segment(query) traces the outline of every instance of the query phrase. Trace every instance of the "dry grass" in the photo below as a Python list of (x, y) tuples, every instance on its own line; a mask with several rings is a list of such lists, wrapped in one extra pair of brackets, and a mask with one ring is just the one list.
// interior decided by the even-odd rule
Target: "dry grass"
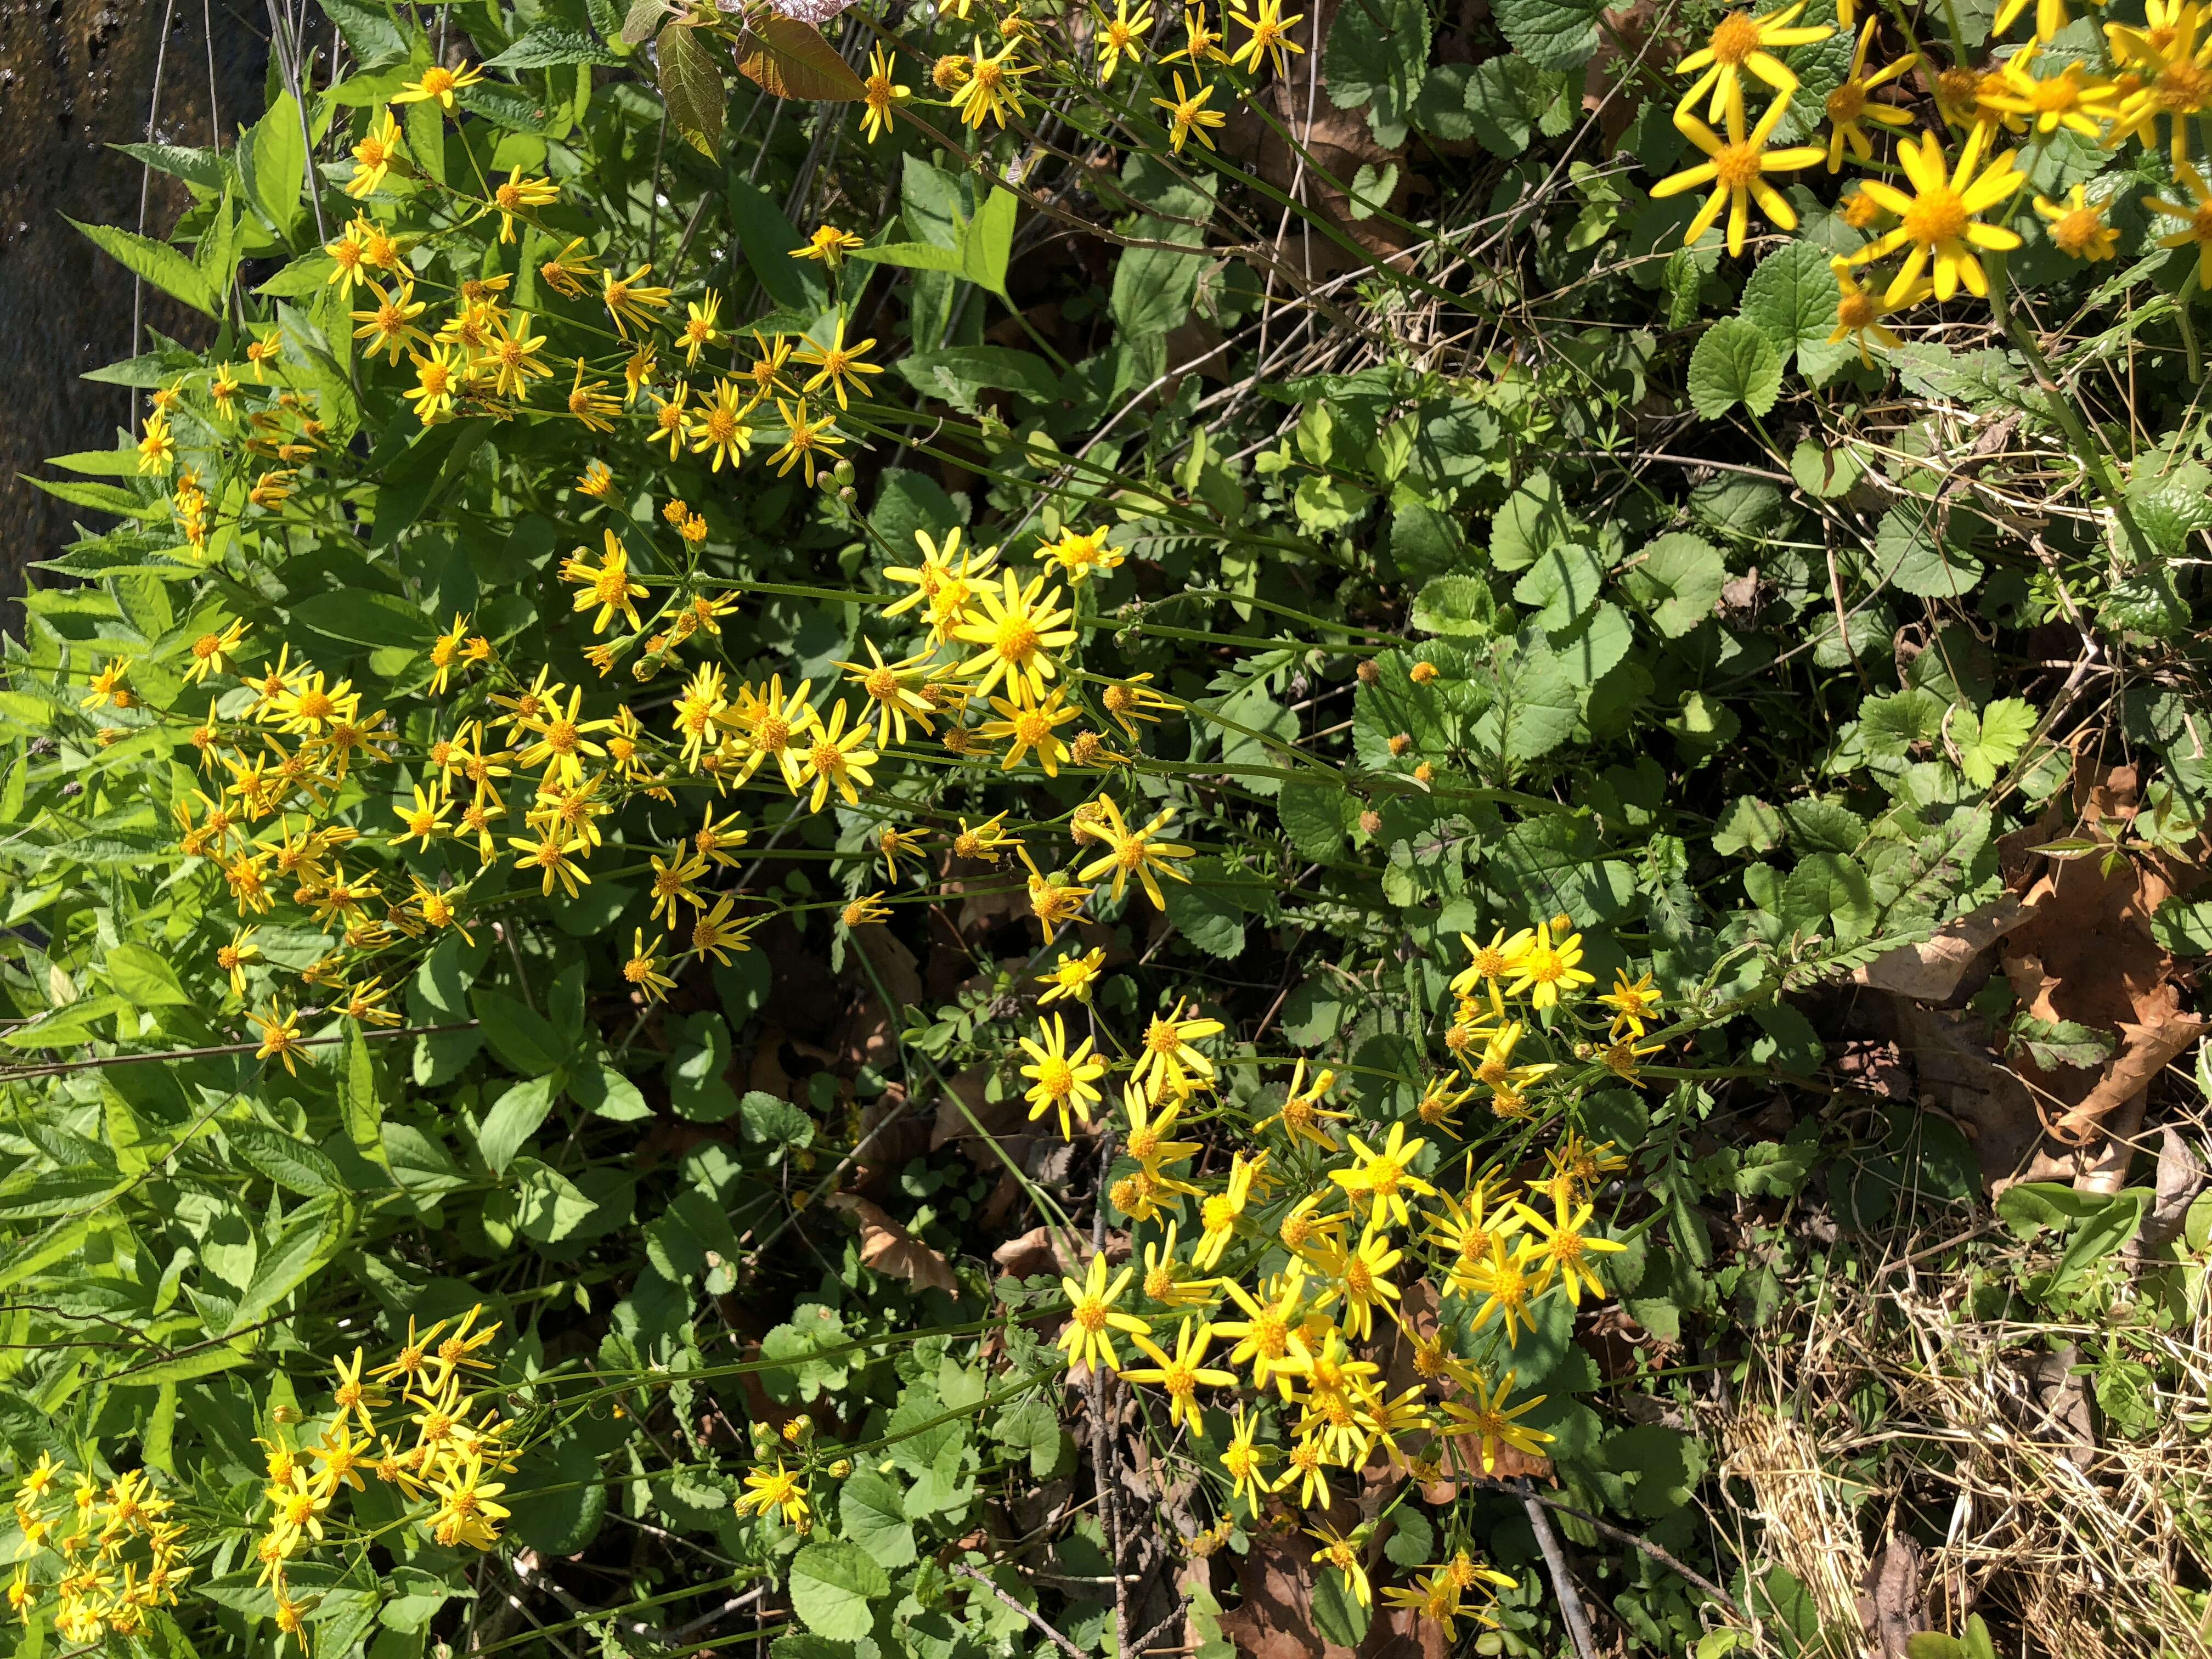
[[(2138, 1305), (2124, 1300), (2104, 1329), (2127, 1328), (2127, 1347), (2157, 1378), (2152, 1431), (2130, 1439), (2097, 1415), (2090, 1379), (2068, 1371), (2100, 1343), (2100, 1328), (1972, 1318), (1968, 1288), (2046, 1267), (2014, 1251), (1981, 1254), (1973, 1271), (1917, 1272), (1901, 1240), (1893, 1273), (1876, 1273), (1873, 1290), (1829, 1285), (1797, 1322), (1794, 1345), (1771, 1349), (1717, 1430), (1731, 1493), (1741, 1504), (1742, 1555), (1756, 1579), (1779, 1565), (1807, 1588), (1823, 1626), (1808, 1650), (1844, 1659), (1896, 1655), (1902, 1643), (1880, 1630), (1875, 1602), (1891, 1608), (1891, 1626), (1955, 1632), (1977, 1612), (1998, 1632), (1998, 1652), (2070, 1659), (2212, 1659), (2212, 1317), (2200, 1282), (2185, 1318), (2159, 1332)], [(1903, 1573), (1879, 1571), (1892, 1538), (1917, 1539)]]

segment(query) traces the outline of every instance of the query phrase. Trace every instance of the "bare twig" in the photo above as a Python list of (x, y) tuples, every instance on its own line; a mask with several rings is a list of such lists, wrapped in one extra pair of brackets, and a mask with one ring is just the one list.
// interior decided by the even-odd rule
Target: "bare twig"
[(1514, 1483), (1540, 1546), (1563, 1616), (1581, 1659), (1595, 1659), (1595, 1648), (1587, 1615), (1568, 1571), (1559, 1544), (1541, 1500), (1526, 1478)]
[(963, 1563), (953, 1563), (950, 1570), (954, 1576), (969, 1579), (986, 1589), (1004, 1605), (1018, 1613), (1071, 1659), (1090, 1659), (1085, 1652), (1047, 1622), (1036, 1612), (1010, 1595), (988, 1577)]

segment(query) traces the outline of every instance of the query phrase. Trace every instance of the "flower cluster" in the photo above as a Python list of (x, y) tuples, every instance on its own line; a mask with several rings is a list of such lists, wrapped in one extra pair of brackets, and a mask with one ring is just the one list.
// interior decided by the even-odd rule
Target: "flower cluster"
[[(2020, 248), (2023, 238), (2001, 219), (2027, 180), (2017, 150), (1999, 149), (2008, 136), (2040, 143), (2062, 129), (2112, 149), (2130, 139), (2155, 146), (2164, 118), (2174, 172), (2191, 199), (2144, 197), (2144, 208), (2184, 224), (2158, 245), (2199, 249), (2199, 289), (2212, 282), (2212, 191), (2189, 161), (2189, 124), (2212, 112), (2212, 12), (2197, 0), (2148, 0), (2144, 24), (2105, 23), (2109, 73), (2051, 52), (2052, 39), (2069, 21), (2062, 0), (2040, 0), (2029, 40), (1988, 69), (1958, 63), (1930, 76), (1942, 126), (1962, 135), (1954, 155), (1937, 131), (1911, 132), (1913, 114), (1875, 96), (1926, 62), (1926, 53), (1908, 37), (1904, 52), (1877, 69), (1869, 63), (1881, 30), (1905, 25), (1870, 14), (1860, 29), (1846, 78), (1826, 96), (1826, 143), (1769, 148), (1801, 84), (1783, 54), (1829, 37), (1826, 26), (1797, 26), (1804, 0), (1774, 13), (1730, 12), (1676, 70), (1695, 76), (1674, 112), (1674, 123), (1705, 159), (1660, 181), (1652, 193), (1662, 198), (1710, 185), (1711, 193), (1685, 233), (1692, 243), (1726, 215), (1728, 251), (1742, 252), (1753, 204), (1784, 231), (1796, 228), (1796, 211), (1766, 177), (1820, 165), (1838, 173), (1845, 158), (1883, 176), (1862, 178), (1843, 200), (1842, 215), (1869, 240), (1832, 263), (1839, 289), (1835, 342), (1851, 339), (1869, 362), (1869, 341), (1894, 348), (1899, 337), (1880, 319), (1924, 300), (1989, 295), (1991, 283), (1981, 256)], [(2119, 234), (2104, 220), (2109, 200), (2092, 201), (2077, 183), (2066, 201), (2033, 198), (2051, 243), (2072, 259), (2112, 258)], [(2030, 10), (2026, 0), (2007, 0), (1994, 27), (2001, 37)], [(1747, 91), (1755, 82), (1772, 94), (1764, 114), (1747, 126)], [(1887, 277), (1863, 283), (1856, 271), (1902, 254)], [(1877, 156), (1875, 139), (1895, 134), (1893, 162)], [(1846, 29), (1854, 8), (1838, 8)]]
[(54, 1629), (65, 1642), (93, 1648), (112, 1637), (130, 1640), (143, 1633), (149, 1612), (173, 1606), (192, 1569), (187, 1557), (187, 1527), (172, 1516), (173, 1500), (157, 1492), (146, 1469), (127, 1471), (102, 1485), (88, 1469), (72, 1479), (69, 1468), (45, 1452), (19, 1482), (13, 1508), (21, 1540), (6, 1594), (9, 1608), (27, 1630), (37, 1618), (50, 1590), (54, 1599)]
[[(1214, 1042), (1224, 1028), (1178, 1000), (1128, 1044), (1117, 1040), (1093, 1000), (1103, 953), (1063, 953), (1039, 1000), (1079, 999), (1092, 1032), (1071, 1047), (1065, 1017), (1054, 1012), (1023, 1046), (1031, 1114), (1089, 1123), (1109, 1073), (1125, 1066), (1119, 1130), (1125, 1164), (1106, 1201), (1133, 1224), (1140, 1255), (1116, 1272), (1103, 1251), (1062, 1284), (1069, 1310), (1058, 1341), (1072, 1371), (1110, 1373), (1160, 1391), (1169, 1423), (1203, 1438), (1206, 1398), (1221, 1390), (1238, 1395), (1218, 1458), (1224, 1521), (1193, 1545), (1204, 1551), (1241, 1515), (1249, 1521), (1329, 1509), (1333, 1474), (1379, 1466), (1426, 1487), (1493, 1475), (1507, 1452), (1539, 1457), (1551, 1437), (1522, 1420), (1544, 1398), (1513, 1399), (1516, 1371), (1477, 1362), (1484, 1341), (1509, 1353), (1553, 1297), (1576, 1307), (1608, 1295), (1597, 1264), (1626, 1247), (1599, 1230), (1595, 1201), (1626, 1161), (1571, 1129), (1545, 1154), (1546, 1174), (1520, 1182), (1498, 1164), (1452, 1176), (1422, 1129), (1456, 1133), (1458, 1110), (1481, 1097), (1496, 1121), (1517, 1124), (1539, 1116), (1531, 1096), (1559, 1074), (1571, 1054), (1630, 1076), (1661, 1000), (1647, 975), (1588, 998), (1583, 939), (1559, 916), (1467, 947), (1471, 960), (1454, 982), (1457, 1006), (1443, 1042), (1452, 1066), (1427, 1082), (1408, 1121), (1370, 1127), (1329, 1103), (1336, 1075), (1297, 1062), (1277, 1105), (1212, 1177), (1191, 1167), (1206, 1144), (1178, 1137), (1231, 1117)], [(1487, 1592), (1511, 1581), (1461, 1553), (1384, 1595), (1450, 1630), (1461, 1616), (1487, 1623)], [(812, 1461), (795, 1470), (781, 1457), (750, 1474), (738, 1506), (806, 1526)], [(1362, 1530), (1348, 1534), (1309, 1528), (1354, 1596), (1370, 1601)], [(1403, 1345), (1415, 1382), (1394, 1390), (1384, 1380), (1383, 1344)], [(1435, 1297), (1407, 1298), (1418, 1279)]]
[(286, 1407), (272, 1410), (273, 1436), (260, 1442), (265, 1454), (267, 1517), (255, 1551), (260, 1580), (274, 1595), (276, 1623), (282, 1635), (298, 1636), (314, 1598), (293, 1596), (289, 1570), (307, 1553), (337, 1539), (336, 1507), (347, 1492), (365, 1492), (367, 1477), (388, 1486), (415, 1507), (410, 1516), (433, 1542), (449, 1548), (492, 1549), (509, 1510), (498, 1502), (516, 1456), (508, 1425), (470, 1391), (474, 1375), (492, 1369), (482, 1352), (499, 1334), (497, 1323), (478, 1326), (479, 1305), (450, 1323), (443, 1319), (421, 1330), (411, 1317), (405, 1343), (386, 1364), (368, 1370), (362, 1350), (333, 1364), (336, 1380), (327, 1415), (307, 1425), (314, 1437), (288, 1435), (297, 1413)]

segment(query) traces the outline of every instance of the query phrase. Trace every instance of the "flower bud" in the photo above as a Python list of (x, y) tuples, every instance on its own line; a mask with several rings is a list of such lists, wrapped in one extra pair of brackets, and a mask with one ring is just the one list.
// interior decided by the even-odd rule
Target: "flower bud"
[(1357, 665), (1356, 673), (1361, 684), (1371, 686), (1378, 682), (1380, 676), (1379, 665), (1372, 659), (1364, 659)]

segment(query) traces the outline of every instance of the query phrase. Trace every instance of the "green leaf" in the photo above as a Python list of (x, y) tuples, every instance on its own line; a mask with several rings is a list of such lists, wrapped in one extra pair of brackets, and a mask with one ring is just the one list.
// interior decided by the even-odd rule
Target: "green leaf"
[(1877, 526), (1875, 550), (1878, 581), (1917, 597), (1964, 599), (1978, 584), (1984, 569), (1980, 561), (1963, 548), (1946, 542), (1936, 533), (1932, 505), (1911, 501), (1892, 507)]
[(1465, 100), (1474, 138), (1501, 159), (1511, 160), (1525, 149), (1529, 140), (1538, 94), (1536, 70), (1528, 58), (1514, 53), (1499, 53), (1476, 65), (1467, 83)]
[(1717, 419), (1741, 402), (1755, 416), (1763, 416), (1773, 407), (1782, 384), (1781, 357), (1763, 331), (1753, 324), (1739, 318), (1720, 319), (1708, 327), (1692, 351), (1686, 388), (1692, 408), (1705, 419)]
[(1784, 886), (1782, 920), (1792, 927), (1820, 932), (1844, 945), (1866, 936), (1872, 929), (1877, 911), (1868, 876), (1853, 860), (1838, 853), (1822, 852), (1811, 854), (1793, 869)]
[(638, 46), (651, 39), (661, 25), (661, 20), (678, 9), (665, 0), (632, 0), (621, 29), (621, 38), (627, 45)]
[(1419, 95), (1428, 67), (1431, 22), (1427, 8), (1418, 0), (1348, 0), (1338, 11), (1328, 38), (1326, 54), (1327, 92), (1336, 107), (1351, 109), (1373, 104), (1370, 119), (1377, 137), (1388, 147), (1403, 140), (1407, 118)]
[(1686, 635), (1712, 615), (1729, 576), (1723, 555), (1702, 538), (1679, 531), (1657, 537), (1622, 573), (1621, 585), (1630, 598), (1650, 611), (1661, 633), (1670, 639)]
[(1348, 831), (1358, 815), (1358, 802), (1340, 787), (1298, 781), (1285, 781), (1277, 797), (1278, 817), (1284, 830), (1299, 854), (1307, 859), (1323, 862), (1332, 860), (1343, 849)]
[(892, 1569), (909, 1565), (918, 1559), (913, 1528), (904, 1511), (904, 1491), (896, 1479), (871, 1466), (861, 1465), (848, 1478), (839, 1495), (839, 1513), (845, 1539), (860, 1546), (881, 1568)]
[(660, 88), (672, 122), (685, 140), (710, 159), (718, 156), (722, 139), (726, 95), (719, 63), (686, 23), (672, 21), (660, 30), (657, 46)]
[(827, 292), (818, 266), (795, 259), (791, 252), (807, 240), (773, 201), (732, 168), (727, 187), (732, 224), (750, 267), (771, 299), (781, 308), (808, 316), (818, 315), (827, 303)]
[(275, 1241), (264, 1249), (229, 1324), (229, 1333), (241, 1332), (260, 1321), (335, 1255), (348, 1231), (343, 1214), (326, 1200), (316, 1200), (295, 1211)]
[(1424, 585), (1414, 600), (1411, 618), (1413, 627), (1423, 632), (1446, 637), (1481, 638), (1496, 632), (1496, 603), (1488, 582), (1475, 575), (1443, 575), (1432, 578)]
[(743, 1132), (747, 1140), (780, 1149), (810, 1146), (815, 1127), (811, 1119), (797, 1106), (766, 1091), (749, 1091), (738, 1103)]
[(169, 246), (115, 227), (82, 223), (62, 216), (105, 252), (137, 276), (188, 306), (212, 317), (220, 313), (222, 301), (220, 292), (191, 259)]
[(974, 220), (958, 227), (962, 274), (978, 285), (1004, 298), (1012, 235), (1018, 210), (1018, 200), (1009, 190), (994, 188), (977, 212)]
[(1784, 823), (1779, 813), (1771, 806), (1753, 796), (1739, 797), (1721, 823), (1711, 841), (1715, 851), (1727, 857), (1747, 852), (1764, 854), (1780, 845)]
[(2020, 758), (2035, 732), (2038, 718), (2033, 707), (2020, 698), (2003, 698), (1990, 703), (1978, 716), (1961, 708), (1952, 716), (1950, 734), (1967, 779), (1979, 787), (1990, 787), (2001, 771)]
[(2113, 1053), (2118, 1044), (2112, 1034), (2071, 1020), (2050, 1021), (2023, 1013), (2017, 1018), (2010, 1033), (2012, 1047), (2025, 1052), (2038, 1068), (2051, 1072), (2065, 1066), (2090, 1070), (2101, 1066)]
[(757, 15), (739, 43), (738, 66), (739, 72), (775, 96), (811, 101), (862, 101), (866, 88), (838, 52), (811, 23), (769, 11)]
[[(1760, 330), (1786, 367), (1792, 356), (1808, 347), (1820, 348), (1814, 355), (1825, 362), (1828, 335), (1834, 331), (1838, 289), (1826, 249), (1811, 240), (1792, 240), (1761, 262), (1745, 283), (1739, 314)], [(1844, 342), (1836, 349), (1848, 353), (1850, 346)]]
[(509, 1088), (491, 1108), (477, 1131), (478, 1152), (495, 1175), (503, 1174), (517, 1151), (530, 1139), (549, 1115), (555, 1101), (555, 1079), (540, 1076), (519, 1083)]
[(811, 1542), (796, 1553), (788, 1570), (787, 1589), (793, 1609), (811, 1632), (833, 1639), (855, 1641), (869, 1634), (875, 1617), (869, 1603), (889, 1595), (891, 1583), (883, 1567), (860, 1547), (847, 1540)]
[(257, 1122), (243, 1121), (224, 1124), (225, 1136), (249, 1164), (285, 1188), (307, 1197), (321, 1197), (343, 1191), (346, 1185), (335, 1164), (319, 1148)]
[(216, 149), (161, 143), (118, 143), (109, 147), (157, 171), (184, 180), (211, 194), (220, 195), (228, 175), (222, 153)]
[(1541, 70), (1573, 70), (1586, 64), (1596, 51), (1603, 0), (1498, 0), (1492, 14), (1504, 36), (1530, 64)]
[(2179, 956), (2202, 956), (2212, 953), (2212, 900), (2191, 900), (2174, 895), (2163, 901), (2151, 919), (2151, 933), (2155, 941), (2167, 951)]
[(1039, 403), (1055, 404), (1060, 397), (1060, 380), (1044, 359), (1032, 353), (1001, 346), (975, 345), (914, 353), (897, 360), (895, 368), (921, 392), (973, 407), (977, 389), (990, 388), (1015, 392)]
[(470, 995), (485, 1042), (503, 1066), (525, 1077), (539, 1077), (554, 1070), (568, 1056), (568, 1045), (544, 1018), (514, 998), (490, 989), (476, 989)]
[(495, 56), (484, 61), (483, 68), (514, 70), (534, 70), (565, 64), (618, 65), (625, 60), (580, 31), (551, 24), (540, 24)]
[[(1216, 889), (1207, 879), (1208, 871), (1197, 867), (1214, 861), (1193, 859), (1186, 867), (1191, 869), (1193, 878), (1189, 883), (1165, 882), (1162, 884), (1167, 920), (1189, 945), (1206, 954), (1227, 960), (1242, 955), (1245, 941), (1242, 908)], [(1211, 873), (1218, 874), (1218, 864)]]
[(1514, 599), (1521, 604), (1539, 608), (1533, 622), (1554, 635), (1568, 627), (1595, 605), (1605, 578), (1605, 564), (1596, 553), (1577, 543), (1565, 543), (1553, 547), (1541, 555), (1514, 586)]
[(298, 105), (288, 92), (280, 93), (240, 145), (241, 152), (249, 158), (251, 199), (282, 235), (286, 235), (304, 210), (303, 189), (307, 180), (307, 144)]
[(371, 646), (407, 646), (426, 648), (438, 629), (418, 608), (402, 599), (366, 588), (310, 593), (289, 607), (293, 620), (317, 633), (350, 643)]
[(392, 20), (384, 6), (370, 3), (370, 0), (317, 0), (325, 13), (335, 23), (350, 51), (364, 67), (374, 67), (409, 57), (409, 42), (406, 33)]
[(383, 1112), (374, 1061), (364, 1033), (358, 1023), (350, 1023), (337, 1060), (337, 1080), (341, 1115), (349, 1142), (362, 1158), (388, 1169), (389, 1162), (383, 1141)]
[(1342, 1573), (1325, 1565), (1316, 1568), (1310, 1581), (1310, 1601), (1315, 1629), (1321, 1636), (1341, 1648), (1359, 1650), (1371, 1622), (1371, 1607), (1358, 1601)]
[(161, 953), (146, 945), (126, 942), (110, 950), (106, 961), (109, 980), (116, 991), (140, 1006), (190, 1006), (194, 1000), (183, 988), (173, 967)]

